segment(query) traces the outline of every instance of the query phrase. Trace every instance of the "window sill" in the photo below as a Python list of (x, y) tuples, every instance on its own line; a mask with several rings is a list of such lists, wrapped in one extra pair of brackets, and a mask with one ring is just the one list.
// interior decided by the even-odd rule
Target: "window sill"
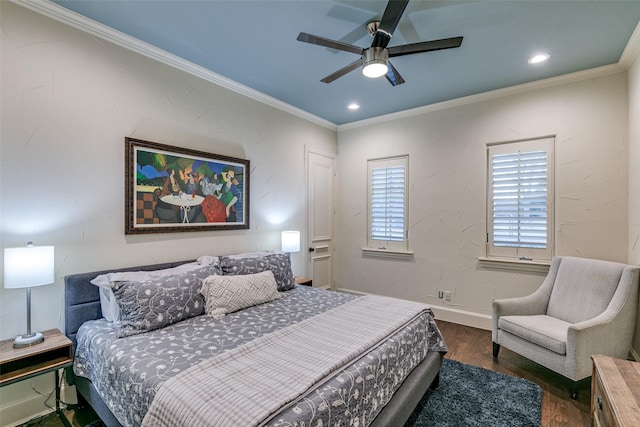
[(362, 248), (362, 252), (363, 256), (367, 257), (376, 258), (393, 259), (402, 260), (413, 260), (413, 251), (399, 251), (380, 249), (366, 248)]
[(512, 259), (502, 258), (492, 258), (478, 257), (479, 265), (483, 268), (518, 271), (522, 271), (543, 273), (547, 273), (551, 264), (551, 261), (529, 261)]

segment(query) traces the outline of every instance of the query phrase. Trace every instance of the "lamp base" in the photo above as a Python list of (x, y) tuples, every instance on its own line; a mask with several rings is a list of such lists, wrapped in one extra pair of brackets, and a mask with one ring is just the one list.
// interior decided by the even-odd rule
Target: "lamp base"
[(44, 338), (43, 334), (39, 332), (35, 333), (23, 335), (16, 337), (13, 343), (13, 348), (20, 348), (32, 346), (43, 342)]

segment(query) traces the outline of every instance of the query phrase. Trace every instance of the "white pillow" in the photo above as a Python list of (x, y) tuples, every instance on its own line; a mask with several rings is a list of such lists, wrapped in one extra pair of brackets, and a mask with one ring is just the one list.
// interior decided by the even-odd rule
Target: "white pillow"
[(220, 261), (218, 256), (212, 256), (204, 255), (199, 257), (196, 261), (196, 263), (200, 264), (201, 266), (205, 266), (212, 265)]
[(204, 281), (201, 292), (205, 300), (205, 313), (212, 317), (217, 318), (223, 317), (227, 314), (249, 307), (272, 301), (280, 298), (281, 296), (277, 289), (277, 284), (274, 275), (269, 269), (263, 272), (255, 274), (228, 276), (224, 276), (216, 275), (207, 277)]
[(178, 274), (194, 270), (213, 264), (218, 261), (218, 257), (202, 256), (195, 262), (183, 264), (176, 267), (166, 269), (147, 271), (138, 271), (112, 272), (100, 275), (89, 282), (99, 287), (100, 300), (103, 317), (107, 320), (112, 322), (120, 320), (120, 309), (111, 287), (112, 282), (130, 281), (135, 282), (157, 279), (167, 276)]

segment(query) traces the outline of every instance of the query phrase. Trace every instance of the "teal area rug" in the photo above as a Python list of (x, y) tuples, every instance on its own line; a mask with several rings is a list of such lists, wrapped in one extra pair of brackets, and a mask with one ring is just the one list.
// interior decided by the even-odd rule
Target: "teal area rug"
[(451, 360), (445, 359), (441, 370), (439, 388), (427, 391), (404, 427), (484, 426), (498, 426), (513, 427), (540, 426), (541, 412), (542, 390), (538, 385), (529, 381)]

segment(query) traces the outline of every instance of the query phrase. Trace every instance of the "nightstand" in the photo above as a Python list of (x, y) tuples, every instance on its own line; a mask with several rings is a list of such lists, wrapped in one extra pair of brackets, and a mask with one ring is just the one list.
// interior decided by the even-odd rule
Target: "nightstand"
[(57, 329), (51, 329), (43, 332), (45, 338), (44, 342), (29, 347), (19, 348), (13, 348), (13, 339), (4, 340), (0, 342), (0, 387), (24, 380), (53, 371), (55, 375), (55, 410), (65, 425), (71, 427), (60, 406), (60, 383), (59, 370), (73, 365), (72, 342)]
[(307, 278), (298, 276), (297, 275), (294, 279), (296, 284), (308, 286), (312, 286), (312, 279)]
[(621, 427), (625, 426), (634, 427), (640, 425), (640, 407), (638, 403), (640, 396), (640, 363), (632, 361), (619, 359), (601, 355), (592, 355), (593, 367), (591, 405), (592, 425), (598, 427)]

